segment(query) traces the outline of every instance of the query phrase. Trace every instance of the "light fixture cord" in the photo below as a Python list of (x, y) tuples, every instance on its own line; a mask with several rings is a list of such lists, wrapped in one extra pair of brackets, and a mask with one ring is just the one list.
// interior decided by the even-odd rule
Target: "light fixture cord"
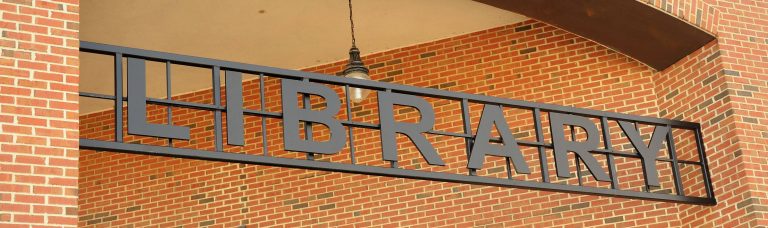
[(352, 0), (347, 1), (349, 2), (348, 7), (349, 5), (349, 17), (351, 28), (352, 46), (354, 47), (356, 46), (355, 33), (354, 28), (354, 24), (352, 10)]

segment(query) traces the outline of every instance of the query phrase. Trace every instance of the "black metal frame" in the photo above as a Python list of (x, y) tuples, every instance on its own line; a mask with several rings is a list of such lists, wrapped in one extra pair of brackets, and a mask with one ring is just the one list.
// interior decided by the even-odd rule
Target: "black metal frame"
[[(80, 149), (118, 152), (252, 164), (331, 171), (450, 182), (546, 190), (562, 192), (633, 198), (706, 205), (716, 204), (699, 123), (630, 115), (617, 113), (492, 97), (373, 81), (330, 76), (321, 74), (196, 57), (131, 48), (81, 41), (80, 51), (113, 56), (115, 65), (115, 96), (82, 92), (79, 96), (101, 99), (113, 100), (115, 105), (115, 141), (80, 139)], [(314, 156), (309, 152), (306, 160), (272, 157), (267, 154), (266, 118), (283, 118), (282, 113), (270, 112), (265, 109), (264, 76), (343, 86), (346, 92), (352, 87), (369, 89), (379, 91), (460, 101), (465, 133), (459, 133), (431, 130), (426, 133), (439, 135), (465, 138), (468, 156), (475, 136), (471, 132), (469, 116), (469, 102), (530, 110), (533, 114), (537, 141), (517, 141), (524, 146), (538, 147), (541, 167), (547, 167), (546, 149), (554, 146), (544, 142), (541, 120), (541, 112), (560, 113), (600, 119), (604, 140), (604, 149), (593, 150), (589, 153), (606, 155), (611, 179), (611, 188), (581, 186), (581, 176), (579, 170), (579, 185), (569, 185), (550, 183), (548, 169), (542, 168), (542, 182), (517, 180), (511, 179), (511, 167), (507, 165), (508, 178), (496, 178), (477, 176), (475, 170), (469, 168), (467, 175), (411, 170), (397, 168), (395, 161), (392, 168), (357, 165), (354, 153), (353, 128), (381, 129), (380, 125), (352, 121), (348, 91), (345, 98), (348, 119), (339, 121), (348, 128), (351, 164), (314, 161)], [(122, 104), (128, 99), (122, 93), (122, 61), (123, 57), (165, 62), (168, 69), (171, 63), (213, 69), (214, 105), (171, 100), (170, 94), (170, 70), (167, 74), (169, 96), (164, 99), (147, 98), (146, 103), (215, 111), (215, 151), (175, 148), (171, 146), (157, 146), (123, 143)], [(670, 127), (667, 138), (670, 157), (655, 159), (672, 164), (676, 194), (669, 194), (623, 190), (619, 189), (613, 156), (641, 158), (638, 154), (623, 153), (613, 150), (609, 139), (608, 120), (616, 120)], [(221, 105), (219, 75), (220, 70), (225, 70), (228, 84), (230, 75), (235, 79), (241, 79), (239, 73), (259, 74), (261, 110), (240, 109), (244, 115), (262, 116), (263, 155), (240, 154), (223, 152), (221, 113), (232, 109)], [(701, 166), (707, 197), (685, 196), (679, 171), (679, 163)], [(676, 159), (672, 132), (673, 128), (692, 130), (695, 134), (699, 161), (686, 161)], [(170, 125), (171, 116), (170, 111), (168, 115)]]

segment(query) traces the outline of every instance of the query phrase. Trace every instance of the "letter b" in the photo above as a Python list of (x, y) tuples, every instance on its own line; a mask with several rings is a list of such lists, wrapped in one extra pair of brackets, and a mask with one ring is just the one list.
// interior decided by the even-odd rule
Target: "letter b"
[[(334, 91), (327, 87), (313, 83), (286, 79), (282, 80), (282, 101), (284, 128), (283, 134), (285, 150), (306, 152), (324, 154), (334, 154), (339, 152), (345, 145), (346, 136), (344, 133), (344, 128), (340, 122), (334, 118), (341, 106), (339, 98)], [(314, 141), (310, 138), (306, 139), (301, 139), (298, 127), (300, 121), (307, 122), (319, 123), (328, 127), (330, 132), (330, 140), (321, 142)], [(326, 103), (326, 109), (317, 111), (308, 109), (298, 108), (297, 94), (313, 94), (323, 97)]]

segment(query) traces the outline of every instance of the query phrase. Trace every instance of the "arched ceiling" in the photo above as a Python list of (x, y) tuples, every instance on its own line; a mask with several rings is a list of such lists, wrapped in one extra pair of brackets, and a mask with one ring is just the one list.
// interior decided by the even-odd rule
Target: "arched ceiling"
[[(221, 1), (199, 0), (81, 0), (81, 40), (123, 46), (292, 69), (298, 69), (345, 59), (350, 45), (347, 0), (239, 0)], [(687, 23), (654, 8), (633, 0), (420, 0), (353, 0), (358, 44), (363, 54), (379, 52), (514, 23), (533, 18), (559, 27), (617, 50), (658, 70), (662, 70), (712, 40), (712, 36)], [(81, 60), (81, 91), (109, 94), (112, 89), (111, 67), (108, 58), (104, 64), (92, 56), (82, 55)], [(172, 94), (180, 94), (210, 87), (210, 78), (202, 77), (174, 77)], [(161, 82), (148, 85), (148, 95), (152, 97), (165, 97), (164, 69), (161, 65), (149, 66), (148, 81)], [(108, 104), (98, 104), (84, 99), (81, 114), (108, 108)], [(180, 74), (200, 74), (191, 72), (180, 71)]]
[[(346, 59), (351, 43), (347, 0), (230, 0), (224, 1), (196, 0), (81, 0), (80, 40), (137, 48), (292, 69), (299, 69)], [(353, 4), (358, 46), (364, 55), (436, 40), (519, 22), (528, 18), (512, 12), (469, 0), (354, 0)], [(109, 59), (100, 59), (84, 54), (81, 58), (81, 91), (104, 93), (111, 93), (112, 80)], [(148, 84), (148, 95), (154, 97), (165, 97), (164, 68), (149, 64), (148, 69), (148, 82), (157, 82)], [(200, 77), (188, 77), (180, 82), (177, 77), (173, 77), (173, 94), (188, 92), (210, 87), (210, 78)], [(81, 114), (105, 109), (104, 104), (96, 104), (84, 98)]]
[[(351, 43), (347, 0), (230, 0), (226, 1), (194, 0), (81, 0), (81, 40), (124, 46), (285, 68), (298, 69), (345, 59)], [(393, 49), (514, 23), (527, 19), (521, 15), (469, 0), (353, 0), (358, 46), (364, 54)]]

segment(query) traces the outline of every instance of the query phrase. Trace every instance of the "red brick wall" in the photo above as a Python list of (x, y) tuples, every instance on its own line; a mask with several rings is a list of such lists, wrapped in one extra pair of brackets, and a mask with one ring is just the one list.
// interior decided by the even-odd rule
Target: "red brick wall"
[[(765, 183), (768, 176), (768, 146), (768, 117), (766, 113), (768, 109), (768, 50), (768, 21), (764, 18), (768, 8), (765, 1), (726, 1), (704, 0), (682, 1), (678, 0), (658, 1), (649, 1), (657, 7), (684, 18), (705, 30), (717, 35), (717, 44), (712, 44), (660, 74), (663, 82), (657, 91), (659, 95), (668, 94), (679, 86), (681, 93), (671, 96), (669, 101), (659, 103), (665, 117), (681, 116), (702, 123), (712, 159), (716, 193), (723, 207), (686, 209), (682, 218), (691, 222), (692, 226), (768, 226), (768, 191)], [(686, 103), (679, 100), (691, 101)]]
[[(700, 210), (708, 207), (594, 196), (359, 175), (113, 153), (84, 151), (81, 156), (80, 211), (80, 226), (115, 226), (131, 224), (137, 226), (219, 225), (225, 228), (245, 224), (258, 226), (275, 225), (291, 226), (304, 225), (338, 226), (342, 225), (387, 226), (423, 225), (428, 226), (478, 226), (495, 224), (509, 226), (551, 226), (568, 224), (578, 226), (683, 226), (681, 209)], [(672, 107), (657, 90), (665, 88), (657, 80), (670, 72), (657, 73), (640, 63), (592, 42), (536, 21), (526, 22), (365, 56), (364, 60), (372, 69), (372, 76), (375, 80), (455, 91), (651, 116), (668, 115), (678, 110), (660, 111)], [(402, 167), (447, 172), (467, 172), (459, 167), (466, 161), (463, 140), (447, 137), (429, 137), (448, 164), (446, 168), (428, 167), (409, 142), (400, 137)], [(175, 141), (173, 146), (212, 149), (212, 113), (173, 108), (174, 125), (192, 126), (192, 142)], [(358, 162), (382, 167), (377, 131), (356, 130)], [(96, 113), (81, 117), (83, 138), (110, 139), (110, 123), (115, 117), (108, 113)], [(437, 112), (437, 129), (461, 132), (456, 104), (429, 98)], [(621, 188), (642, 190), (641, 168), (637, 159), (617, 159)], [(226, 151), (261, 154), (260, 118), (246, 117), (247, 146), (242, 149), (227, 146)], [(281, 151), (280, 121), (269, 121), (270, 156), (302, 158), (304, 154)], [(533, 140), (530, 121), (520, 117), (531, 115), (510, 109), (506, 112), (518, 138)], [(374, 94), (363, 107), (354, 109), (354, 120), (377, 122)], [(479, 175), (504, 177), (503, 159), (489, 157)], [(258, 110), (258, 83), (244, 83), (246, 107)], [(276, 80), (268, 80), (266, 86), (269, 111), (280, 111)], [(343, 69), (344, 61), (305, 69), (314, 72), (335, 74)], [(188, 101), (210, 103), (210, 90), (173, 98)], [(166, 123), (166, 108), (154, 106), (148, 111), (152, 123)], [(531, 148), (525, 148), (527, 160), (534, 171), (533, 175), (515, 175), (514, 178), (530, 180), (539, 178)], [(167, 141), (153, 138), (129, 136), (125, 140), (167, 146)], [(339, 154), (319, 157), (323, 161), (348, 162), (347, 148)], [(653, 191), (672, 191), (671, 179), (662, 177), (662, 188)], [(470, 106), (473, 121), (479, 119), (481, 105)], [(397, 118), (412, 119), (414, 112), (400, 110)], [(683, 176), (685, 182), (695, 186), (697, 175)], [(617, 126), (612, 126), (612, 138), (621, 139)], [(689, 194), (701, 194), (701, 187), (685, 190)], [(606, 186), (589, 178), (584, 185)], [(577, 179), (554, 179), (554, 181), (574, 184)], [(678, 147), (685, 148), (686, 139), (681, 134)], [(613, 142), (620, 149), (626, 149), (627, 142)], [(660, 172), (669, 174), (669, 169), (661, 166)], [(651, 131), (643, 126), (643, 132), (647, 137)]]
[[(725, 82), (721, 77), (722, 73), (717, 42), (713, 41), (701, 49), (693, 53), (673, 66), (657, 75), (657, 86), (656, 91), (659, 96), (660, 117), (689, 120), (701, 123), (708, 152), (714, 188), (719, 204), (715, 207), (693, 207), (686, 205), (681, 206), (680, 220), (689, 222), (685, 225), (694, 227), (724, 225), (731, 227), (743, 225), (744, 211), (730, 209), (735, 205), (740, 204), (745, 197), (739, 193), (747, 192), (746, 185), (741, 184), (745, 179), (740, 175), (743, 171), (732, 152), (738, 148), (731, 141), (734, 135), (731, 131), (732, 120), (728, 117), (734, 114), (729, 105)], [(704, 216), (701, 212), (717, 212), (723, 214), (719, 216), (708, 214)]]
[(0, 143), (0, 227), (57, 227), (77, 225), (78, 140), (78, 80), (79, 76), (78, 45), (79, 4), (77, 0), (48, 1), (4, 0), (0, 2), (0, 29), (2, 33), (0, 40)]
[(731, 121), (735, 122), (731, 125), (733, 137), (732, 143), (737, 144), (739, 148), (730, 152), (741, 163), (743, 168), (742, 177), (749, 189), (748, 193), (741, 193), (745, 199), (739, 203), (740, 209), (749, 217), (747, 225), (756, 226), (768, 226), (768, 159), (768, 95), (768, 40), (768, 20), (764, 16), (768, 10), (768, 6), (765, 1), (747, 1), (733, 2), (711, 1), (719, 8), (722, 13), (720, 32), (718, 39), (723, 66), (722, 76), (726, 82), (729, 99), (733, 113)]

